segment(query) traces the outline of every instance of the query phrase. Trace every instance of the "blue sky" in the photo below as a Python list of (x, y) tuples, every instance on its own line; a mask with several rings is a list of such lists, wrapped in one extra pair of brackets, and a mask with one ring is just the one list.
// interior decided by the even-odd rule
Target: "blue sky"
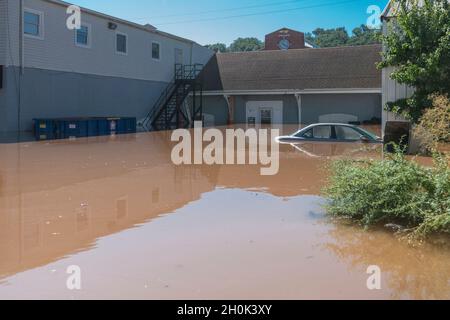
[(351, 32), (354, 27), (365, 24), (370, 15), (366, 10), (373, 4), (383, 9), (389, 0), (125, 0), (72, 0), (71, 2), (84, 7), (143, 24), (148, 23), (153, 24), (161, 30), (194, 40), (201, 44), (221, 42), (229, 44), (238, 37), (257, 37), (263, 40), (266, 34), (281, 28), (286, 27), (305, 32), (309, 32), (318, 27), (329, 28), (344, 26)]

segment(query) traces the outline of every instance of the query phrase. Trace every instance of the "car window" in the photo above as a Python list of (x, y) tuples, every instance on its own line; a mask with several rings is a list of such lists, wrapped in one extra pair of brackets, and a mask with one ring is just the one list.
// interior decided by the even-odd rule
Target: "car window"
[(332, 130), (331, 126), (318, 126), (314, 128), (313, 129), (313, 138), (318, 139), (331, 139), (332, 131)]
[(313, 130), (311, 129), (304, 133), (300, 133), (295, 136), (299, 137), (308, 138), (313, 138)]
[(309, 130), (302, 134), (302, 137), (308, 139), (331, 139), (332, 137), (332, 127), (330, 126), (318, 126)]
[(338, 140), (360, 140), (362, 135), (361, 133), (354, 129), (350, 127), (338, 126), (335, 127), (336, 131), (336, 136)]

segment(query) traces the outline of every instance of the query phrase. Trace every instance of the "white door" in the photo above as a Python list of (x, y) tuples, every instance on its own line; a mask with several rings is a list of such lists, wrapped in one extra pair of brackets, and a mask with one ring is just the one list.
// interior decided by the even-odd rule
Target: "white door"
[(247, 124), (264, 124), (268, 125), (279, 124), (283, 124), (283, 101), (249, 101), (246, 105)]

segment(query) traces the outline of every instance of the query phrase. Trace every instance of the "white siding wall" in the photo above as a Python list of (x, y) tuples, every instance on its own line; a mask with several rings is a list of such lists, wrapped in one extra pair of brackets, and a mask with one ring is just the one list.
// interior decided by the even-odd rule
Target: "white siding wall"
[(5, 46), (6, 53), (5, 55), (6, 65), (20, 65), (19, 50), (19, 42), (20, 14), (20, 4), (19, 0), (1, 0), (8, 11), (5, 10), (4, 14), (5, 18), (4, 22), (5, 26), (4, 32), (6, 35), (5, 42), (6, 40), (6, 48)]
[[(382, 74), (382, 98), (383, 108), (389, 102), (394, 102), (400, 99), (406, 98), (411, 96), (413, 92), (413, 89), (405, 85), (402, 85), (391, 79), (390, 76), (394, 69), (395, 68), (390, 67), (383, 69)], [(403, 121), (404, 118), (391, 112), (383, 111), (383, 131), (387, 121)], [(388, 31), (388, 22), (385, 20), (383, 23), (383, 32), (386, 34)]]
[[(116, 32), (108, 29), (108, 19), (82, 12), (82, 22), (89, 23), (92, 27), (91, 48), (82, 48), (75, 45), (75, 31), (66, 29), (66, 7), (61, 5), (41, 0), (24, 0), (24, 7), (43, 12), (44, 16), (44, 39), (42, 40), (25, 37), (24, 44), (24, 61), (26, 67), (62, 71), (145, 80), (163, 81), (167, 82), (172, 78), (175, 58), (175, 48), (184, 49), (184, 64), (195, 63), (206, 63), (211, 56), (212, 52), (188, 41), (179, 40), (133, 27), (124, 23), (113, 22), (118, 25), (117, 32), (128, 34), (128, 55), (117, 55), (115, 43)], [(20, 61), (18, 51), (20, 39), (19, 34), (19, 0), (9, 0), (10, 6), (10, 15), (14, 20), (11, 29), (11, 40), (16, 58), (13, 62), (16, 66)], [(151, 54), (152, 40), (161, 43), (161, 61), (153, 60)], [(191, 52), (195, 53), (191, 58)]]
[(0, 65), (5, 65), (6, 61), (7, 47), (6, 48), (7, 41), (6, 34), (7, 36), (6, 22), (7, 16), (6, 5), (6, 1), (8, 0), (0, 0)]

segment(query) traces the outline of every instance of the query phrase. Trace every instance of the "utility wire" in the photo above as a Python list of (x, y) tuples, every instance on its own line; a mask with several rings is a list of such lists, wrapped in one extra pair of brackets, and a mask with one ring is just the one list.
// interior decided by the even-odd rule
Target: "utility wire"
[[(200, 15), (212, 13), (223, 12), (235, 11), (249, 9), (260, 8), (274, 6), (289, 4), (307, 1), (309, 0), (290, 0), (292, 1), (275, 2), (263, 4), (253, 5), (240, 7), (230, 8), (221, 9), (217, 9), (206, 11), (201, 11), (179, 14), (162, 15), (156, 16), (151, 16), (144, 19), (154, 19), (172, 17), (191, 16), (196, 15)], [(143, 19), (139, 19), (139, 20), (143, 20), (144, 18)]]
[(348, 1), (343, 1), (323, 4), (313, 5), (294, 8), (277, 10), (255, 13), (237, 15), (220, 17), (212, 18), (197, 19), (193, 20), (188, 20), (173, 22), (164, 23), (156, 24), (158, 26), (166, 25), (183, 24), (201, 22), (214, 21), (221, 20), (225, 20), (244, 17), (257, 16), (273, 14), (280, 13), (289, 12), (307, 9), (338, 5), (356, 2), (361, 0), (346, 0)]

